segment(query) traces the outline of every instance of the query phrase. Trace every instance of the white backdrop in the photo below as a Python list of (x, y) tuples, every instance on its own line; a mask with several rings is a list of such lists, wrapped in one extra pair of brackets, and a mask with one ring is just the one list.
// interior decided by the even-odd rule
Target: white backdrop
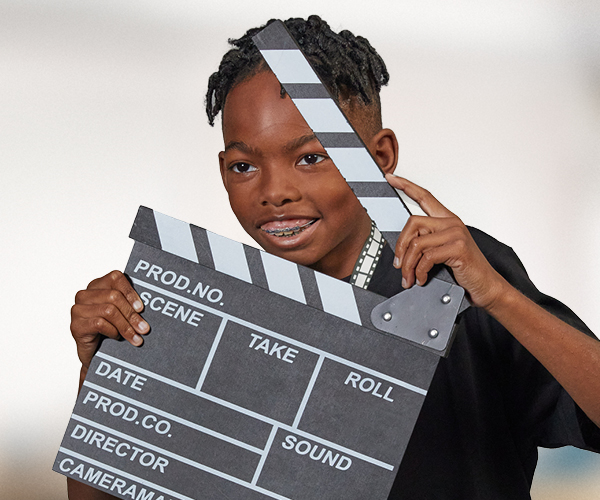
[[(223, 145), (218, 125), (213, 129), (207, 125), (203, 105), (206, 82), (227, 47), (226, 40), (270, 19), (319, 14), (336, 29), (346, 28), (369, 38), (387, 62), (392, 81), (382, 94), (385, 125), (397, 131), (401, 152), (400, 174), (428, 188), (467, 223), (490, 233), (516, 250), (539, 288), (569, 304), (595, 332), (600, 332), (600, 200), (600, 4), (596, 1), (569, 2), (565, 0), (407, 1), (380, 0), (371, 7), (360, 1), (330, 2), (299, 0), (296, 7), (272, 0), (252, 5), (242, 1), (201, 2), (190, 0), (26, 0), (0, 0), (0, 205), (1, 209), (0, 370), (0, 490), (5, 498), (65, 498), (63, 477), (49, 471), (75, 398), (79, 366), (69, 331), (69, 310), (76, 292), (92, 279), (125, 265), (131, 246), (127, 236), (138, 206), (142, 204), (230, 237), (249, 242), (230, 212), (218, 172), (217, 154)], [(533, 498), (557, 498), (598, 497), (600, 461), (594, 454), (568, 451), (543, 453)]]

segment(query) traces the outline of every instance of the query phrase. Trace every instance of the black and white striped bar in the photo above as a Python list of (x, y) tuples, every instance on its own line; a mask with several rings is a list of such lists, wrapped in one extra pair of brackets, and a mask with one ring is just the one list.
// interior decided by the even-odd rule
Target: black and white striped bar
[[(381, 322), (372, 323), (372, 311), (386, 300), (386, 298), (350, 284), (203, 229), (144, 207), (140, 207), (130, 235), (135, 240), (162, 250), (272, 292), (361, 326), (380, 331), (384, 331), (431, 349), (442, 355), (446, 355), (456, 312), (444, 308), (440, 317), (445, 317), (444, 322), (438, 319), (435, 324), (418, 325), (411, 321), (407, 311), (395, 330), (390, 331), (383, 328)], [(444, 333), (432, 338), (427, 332), (432, 328)], [(433, 300), (433, 307), (439, 307), (439, 292)], [(422, 307), (429, 307), (427, 300), (420, 298)], [(440, 287), (460, 288), (443, 282)], [(416, 316), (421, 319), (417, 309), (411, 306), (411, 311), (417, 311)], [(403, 292), (402, 296), (408, 297), (409, 293)]]
[(208, 231), (146, 208), (141, 206), (130, 236), (135, 240), (158, 247), (165, 251), (211, 268), (230, 276), (266, 289), (301, 303), (306, 304), (356, 324), (363, 324), (354, 291), (355, 287), (347, 283), (318, 272), (303, 268), (294, 263)]
[(396, 192), (385, 180), (384, 176), (360, 138), (307, 60), (281, 21), (275, 21), (262, 30), (253, 39), (265, 60), (327, 152), (370, 216), (389, 243), (394, 245), (399, 233), (404, 226), (410, 214)]

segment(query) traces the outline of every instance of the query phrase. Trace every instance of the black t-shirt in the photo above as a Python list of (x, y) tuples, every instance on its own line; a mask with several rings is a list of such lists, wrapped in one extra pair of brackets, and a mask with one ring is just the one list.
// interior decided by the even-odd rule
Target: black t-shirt
[[(583, 413), (548, 371), (495, 320), (481, 309), (472, 306), (461, 315), (455, 340), (448, 357), (440, 361), (389, 498), (410, 500), (453, 499), (517, 500), (530, 498), (530, 487), (537, 460), (537, 446), (554, 447), (569, 445), (600, 452), (600, 430)], [(560, 302), (539, 292), (530, 280), (523, 266), (513, 250), (480, 231), (470, 228), (473, 238), (494, 268), (521, 292), (553, 314), (576, 328), (591, 335), (590, 331), (574, 313)], [(368, 289), (388, 297), (401, 291), (401, 272), (392, 267), (393, 251), (386, 244)]]

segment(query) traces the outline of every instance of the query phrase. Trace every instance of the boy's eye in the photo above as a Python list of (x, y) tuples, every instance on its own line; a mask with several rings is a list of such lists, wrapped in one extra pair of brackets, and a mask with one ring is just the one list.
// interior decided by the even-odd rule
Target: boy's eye
[(230, 166), (230, 170), (232, 170), (237, 173), (246, 173), (251, 172), (257, 170), (253, 165), (247, 163), (241, 162), (233, 164), (234, 165)]
[(298, 163), (300, 165), (311, 165), (319, 163), (327, 159), (327, 157), (323, 155), (317, 154), (310, 154), (303, 156)]

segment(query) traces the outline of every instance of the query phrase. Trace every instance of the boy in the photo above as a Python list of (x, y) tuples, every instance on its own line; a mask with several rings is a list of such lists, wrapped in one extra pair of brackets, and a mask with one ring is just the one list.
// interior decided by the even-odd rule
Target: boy
[[(434, 263), (450, 266), (458, 283), (465, 288), (474, 306), (463, 314), (450, 356), (441, 360), (389, 498), (527, 499), (537, 458), (537, 446), (573, 445), (600, 452), (600, 344), (577, 317), (563, 305), (536, 290), (512, 250), (477, 230), (467, 228), (427, 191), (393, 174), (398, 160), (398, 145), (392, 130), (382, 128), (378, 93), (388, 79), (384, 63), (367, 41), (348, 32), (333, 33), (322, 19), (312, 15), (308, 20), (290, 19), (287, 25), (369, 149), (390, 184), (417, 201), (429, 217), (411, 217), (393, 250), (385, 244), (368, 289), (390, 297), (404, 288), (424, 284)], [(352, 271), (371, 230), (371, 221), (250, 40), (260, 27), (231, 43), (236, 47), (225, 55), (218, 71), (210, 77), (206, 108), (211, 125), (221, 111), (225, 149), (218, 155), (222, 178), (233, 210), (242, 226), (266, 251), (341, 279), (352, 280)], [(125, 277), (116, 271), (91, 282), (87, 289), (79, 292), (72, 310), (71, 328), (82, 364), (82, 381), (102, 335), (114, 338), (121, 336), (137, 346), (151, 327), (139, 316), (143, 305)], [(111, 498), (103, 493), (70, 480), (70, 498)]]

